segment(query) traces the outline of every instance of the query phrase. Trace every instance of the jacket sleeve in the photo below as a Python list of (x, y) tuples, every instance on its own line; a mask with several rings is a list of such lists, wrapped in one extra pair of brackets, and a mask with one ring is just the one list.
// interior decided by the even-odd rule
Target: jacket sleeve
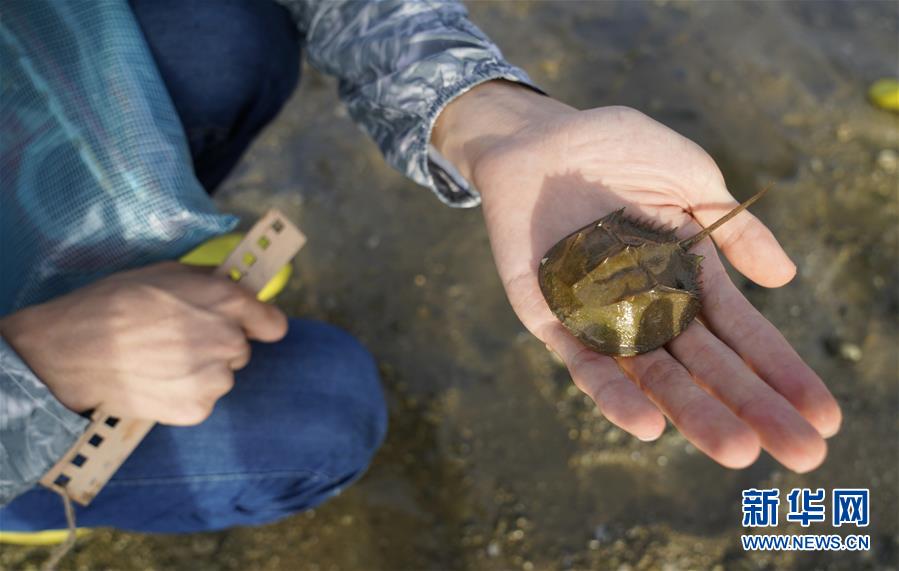
[[(233, 228), (236, 218), (220, 214), (194, 177), (183, 129), (127, 0), (107, 0), (93, 4), (47, 0), (2, 2), (0, 25), (0, 281), (0, 316), (69, 292), (117, 271), (177, 257), (206, 240)], [(29, 489), (76, 442), (89, 421), (63, 407), (8, 344), (0, 340), (0, 504)]]
[(0, 505), (6, 504), (16, 496), (35, 485), (38, 481), (79, 438), (90, 421), (71, 411), (60, 403), (7, 343), (0, 337)]
[(361, 0), (278, 0), (290, 9), (305, 37), (307, 58), (315, 68), (339, 78), (339, 93), (355, 122), (371, 135), (390, 164), (415, 182), (432, 189), (443, 202), (458, 208), (479, 205), (480, 195), (428, 143), (436, 117), (450, 101), (480, 83), (499, 78), (533, 86), (524, 71), (506, 62), (498, 48), (468, 18), (464, 7), (459, 1)]

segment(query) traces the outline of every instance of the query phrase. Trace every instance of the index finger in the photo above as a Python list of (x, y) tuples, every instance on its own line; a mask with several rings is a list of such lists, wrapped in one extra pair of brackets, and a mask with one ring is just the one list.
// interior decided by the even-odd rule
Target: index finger
[[(779, 287), (789, 282), (795, 276), (796, 268), (771, 231), (751, 212), (745, 210), (713, 232), (711, 237), (734, 267), (744, 275), (760, 285), (767, 287)], [(715, 168), (702, 184), (692, 188), (695, 196), (687, 196), (690, 203), (690, 214), (704, 227), (708, 227), (737, 207), (739, 203), (728, 190), (719, 171)], [(765, 199), (770, 200), (771, 194)]]

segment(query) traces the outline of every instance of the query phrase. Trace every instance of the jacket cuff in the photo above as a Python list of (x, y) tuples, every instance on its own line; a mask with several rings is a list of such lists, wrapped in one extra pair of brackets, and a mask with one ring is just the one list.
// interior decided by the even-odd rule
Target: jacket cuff
[(358, 88), (346, 89), (341, 94), (354, 120), (373, 137), (388, 163), (415, 182), (432, 190), (442, 202), (453, 207), (472, 207), (480, 204), (480, 194), (429, 144), (432, 129), (440, 113), (452, 100), (478, 85), (490, 80), (501, 79), (525, 85), (541, 93), (524, 71), (506, 62), (495, 47), (467, 46), (447, 50), (409, 65), (376, 81)]
[(4, 340), (0, 337), (0, 505), (6, 504), (15, 497), (31, 488), (75, 443), (89, 424), (89, 420), (70, 410), (59, 402), (28, 366)]
[(525, 85), (542, 94), (546, 93), (535, 85), (524, 71), (501, 60), (496, 60), (464, 80), (441, 89), (427, 113), (426, 118), (413, 151), (407, 175), (418, 183), (431, 189), (441, 201), (452, 207), (467, 208), (479, 205), (481, 201), (480, 194), (471, 182), (465, 179), (430, 143), (431, 133), (438, 117), (445, 107), (456, 98), (482, 83), (493, 80), (501, 79)]

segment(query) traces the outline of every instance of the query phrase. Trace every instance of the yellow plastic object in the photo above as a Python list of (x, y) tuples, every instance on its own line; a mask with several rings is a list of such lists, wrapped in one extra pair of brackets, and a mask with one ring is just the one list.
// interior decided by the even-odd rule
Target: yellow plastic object
[[(197, 266), (218, 266), (223, 263), (244, 237), (242, 233), (230, 233), (213, 238), (202, 244), (182, 257), (180, 261), (185, 264)], [(279, 270), (277, 274), (273, 277), (257, 295), (258, 300), (266, 302), (271, 300), (283, 290), (292, 274), (292, 266), (288, 264)]]
[[(8, 544), (26, 546), (48, 546), (57, 545), (63, 543), (68, 535), (68, 530), (48, 530), (36, 532), (16, 532), (0, 531), (0, 544)], [(76, 535), (79, 539), (91, 533), (91, 529), (80, 528), (76, 530)]]
[(873, 103), (880, 108), (895, 111), (899, 111), (899, 80), (885, 78), (877, 81), (871, 85), (868, 92), (868, 96)]

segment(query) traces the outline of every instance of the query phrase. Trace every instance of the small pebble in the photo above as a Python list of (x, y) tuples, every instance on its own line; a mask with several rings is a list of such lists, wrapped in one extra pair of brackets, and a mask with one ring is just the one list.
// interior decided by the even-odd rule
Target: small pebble
[(897, 166), (899, 166), (899, 156), (896, 151), (889, 149), (884, 149), (877, 154), (876, 161), (877, 166), (886, 173), (892, 174), (897, 172)]
[(861, 360), (863, 355), (861, 349), (857, 344), (847, 341), (842, 340), (837, 337), (829, 337), (824, 339), (824, 349), (830, 354), (851, 362), (857, 362)]
[(845, 359), (852, 362), (859, 362), (862, 358), (862, 349), (857, 345), (849, 342), (845, 342), (840, 345), (839, 352), (840, 356)]
[(447, 288), (447, 295), (450, 297), (458, 297), (462, 296), (465, 292), (465, 287), (457, 284), (453, 284)]
[(426, 284), (427, 280), (426, 276), (422, 275), (423, 274), (419, 274), (414, 277), (414, 284), (418, 287), (422, 287)]
[(848, 142), (852, 137), (852, 130), (850, 126), (846, 124), (841, 124), (837, 127), (836, 134), (836, 138), (841, 142)]
[(486, 550), (488, 557), (495, 558), (502, 554), (502, 549), (499, 543), (495, 541), (491, 541), (488, 545)]

